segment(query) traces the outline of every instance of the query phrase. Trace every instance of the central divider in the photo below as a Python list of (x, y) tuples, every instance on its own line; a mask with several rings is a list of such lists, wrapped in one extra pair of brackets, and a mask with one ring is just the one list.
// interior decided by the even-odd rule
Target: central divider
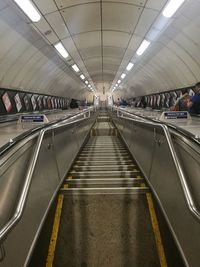
[[(152, 227), (147, 198), (147, 194), (149, 190), (144, 183), (141, 173), (125, 146), (117, 135), (117, 132), (106, 113), (101, 112), (99, 116), (89, 139), (80, 152), (69, 173), (65, 183), (60, 192), (60, 201), (58, 207), (61, 216), (58, 223), (59, 232), (57, 237), (53, 234), (49, 250), (49, 254), (46, 266), (89, 267), (127, 267), (131, 266), (138, 267), (148, 267), (168, 266), (163, 264), (159, 254), (155, 236), (155, 232)], [(55, 253), (51, 246), (55, 248)]]

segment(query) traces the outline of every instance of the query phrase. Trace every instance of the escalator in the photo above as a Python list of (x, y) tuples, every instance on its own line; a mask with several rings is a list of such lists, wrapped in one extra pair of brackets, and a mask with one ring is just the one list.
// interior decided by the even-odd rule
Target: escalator
[[(131, 266), (138, 267), (160, 267), (172, 266), (167, 264), (158, 223), (151, 194), (135, 161), (118, 135), (117, 131), (106, 113), (100, 112), (95, 125), (91, 131), (90, 136), (87, 142), (82, 148), (72, 166), (60, 191), (56, 208), (46, 261), (46, 266), (64, 267), (112, 267), (127, 267)], [(35, 258), (29, 266), (45, 266), (44, 265), (36, 263)]]

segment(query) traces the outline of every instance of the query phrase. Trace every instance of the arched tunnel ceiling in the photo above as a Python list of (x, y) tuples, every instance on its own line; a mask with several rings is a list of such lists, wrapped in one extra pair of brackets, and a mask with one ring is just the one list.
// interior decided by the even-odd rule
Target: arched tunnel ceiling
[[(132, 60), (138, 47), (161, 15), (162, 11), (168, 0), (118, 0), (112, 1), (104, 0), (100, 1), (88, 0), (32, 0), (43, 17), (36, 23), (30, 23), (29, 19), (24, 15), (12, 0), (0, 0), (0, 70), (0, 87), (15, 88), (81, 99), (91, 94), (85, 84), (71, 68), (72, 64), (76, 63), (89, 82), (96, 87), (97, 93), (102, 93), (104, 87), (109, 94), (111, 86), (117, 82), (130, 60)], [(129, 97), (189, 86), (200, 80), (200, 66), (199, 62), (200, 52), (200, 33), (199, 29), (200, 23), (200, 0), (187, 0), (156, 39), (151, 44), (147, 51), (137, 60), (135, 65), (119, 87), (117, 93)], [(59, 56), (54, 47), (60, 40), (70, 55), (66, 61)]]

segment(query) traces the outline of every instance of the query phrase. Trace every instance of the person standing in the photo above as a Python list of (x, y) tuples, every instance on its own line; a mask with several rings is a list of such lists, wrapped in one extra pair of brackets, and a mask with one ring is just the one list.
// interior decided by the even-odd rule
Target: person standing
[(200, 114), (200, 82), (199, 82), (195, 85), (194, 92), (195, 92), (194, 97), (193, 95), (190, 99), (189, 98), (187, 102), (187, 106), (188, 108), (190, 113), (193, 114)]

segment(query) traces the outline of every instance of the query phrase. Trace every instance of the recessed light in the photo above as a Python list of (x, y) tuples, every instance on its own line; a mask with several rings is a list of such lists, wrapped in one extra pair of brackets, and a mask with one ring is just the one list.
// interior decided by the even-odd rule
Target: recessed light
[(54, 46), (56, 49), (60, 54), (63, 58), (67, 58), (69, 55), (67, 51), (64, 47), (60, 41), (59, 43), (58, 43), (55, 45)]
[(168, 18), (172, 17), (173, 15), (179, 8), (183, 3), (186, 0), (175, 0), (177, 1), (171, 0), (171, 2), (170, 0), (164, 9), (162, 13), (163, 15), (164, 16)]
[(121, 77), (123, 80), (126, 76), (126, 74), (124, 73), (122, 73)]
[(37, 22), (41, 19), (41, 15), (40, 14), (37, 10), (33, 3), (29, 0), (14, 0), (17, 4), (23, 11), (31, 20), (33, 22)]
[(82, 74), (81, 73), (80, 77), (83, 81), (85, 78), (86, 77)]
[(133, 68), (134, 64), (130, 62), (127, 66), (126, 69), (128, 71), (129, 71)]
[(150, 44), (150, 42), (144, 39), (139, 48), (137, 49), (136, 54), (139, 56), (141, 56), (148, 47)]
[(77, 65), (75, 64), (71, 66), (73, 67), (71, 68), (73, 68), (75, 72), (79, 72), (80, 71)]

